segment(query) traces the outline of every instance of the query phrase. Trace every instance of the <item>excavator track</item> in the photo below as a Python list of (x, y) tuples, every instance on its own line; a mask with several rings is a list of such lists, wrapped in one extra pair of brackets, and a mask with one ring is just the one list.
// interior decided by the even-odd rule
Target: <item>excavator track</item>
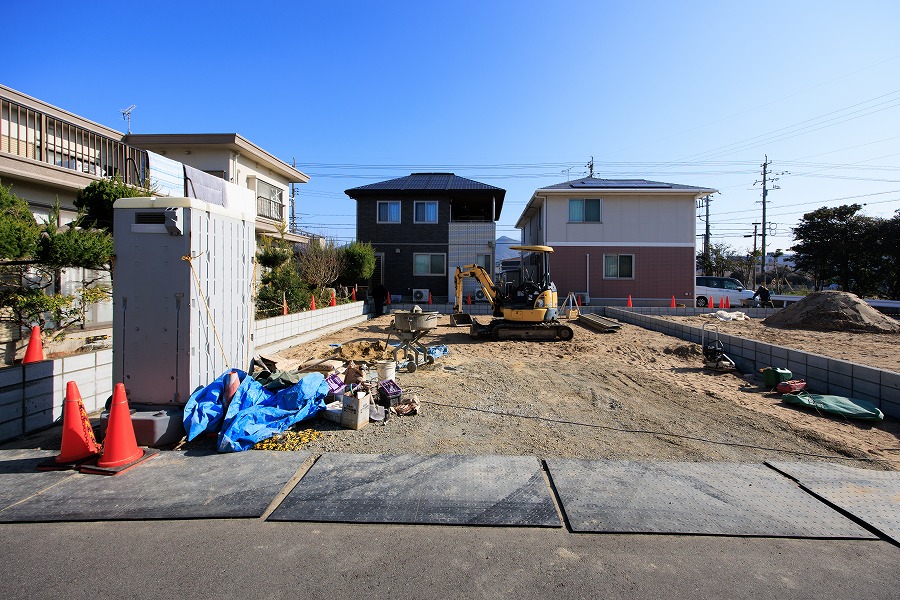
[(567, 341), (573, 339), (574, 333), (570, 326), (557, 322), (524, 324), (500, 319), (496, 319), (483, 326), (474, 321), (470, 332), (473, 336), (491, 339), (495, 341), (508, 340), (553, 341)]

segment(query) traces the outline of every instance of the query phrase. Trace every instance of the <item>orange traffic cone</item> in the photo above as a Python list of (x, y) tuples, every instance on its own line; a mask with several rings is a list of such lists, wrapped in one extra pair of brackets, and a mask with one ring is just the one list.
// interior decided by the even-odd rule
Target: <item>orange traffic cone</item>
[(631, 295), (628, 295), (626, 307), (633, 307), (632, 299)]
[(580, 309), (581, 305), (580, 296), (576, 294), (575, 297), (576, 304)]
[(670, 308), (676, 308), (676, 302), (674, 294), (671, 298), (670, 304)]
[(44, 360), (40, 327), (38, 326), (33, 326), (26, 352), (23, 359), (22, 364), (27, 364)]
[(724, 297), (725, 303), (725, 307), (726, 309), (730, 308), (730, 298), (727, 296)]
[(310, 300), (310, 310), (316, 310), (315, 296), (312, 293)]
[(472, 303), (471, 297), (471, 293), (469, 292), (467, 295), (467, 305), (471, 305)]
[(336, 296), (334, 291), (332, 291), (331, 299), (329, 305), (329, 306), (333, 307), (336, 306)]
[(289, 309), (288, 304), (286, 298), (286, 294), (287, 293), (283, 292), (283, 304), (282, 306), (283, 316), (287, 316), (289, 313)]
[(101, 454), (101, 447), (97, 442), (75, 381), (68, 381), (63, 408), (63, 427), (60, 454), (53, 459), (40, 463), (37, 468), (41, 470), (60, 470), (74, 468), (80, 463)]
[(430, 291), (429, 290), (428, 303), (430, 306), (432, 303), (432, 295)]
[(356, 290), (355, 285), (351, 290), (351, 301), (356, 302)]
[(389, 292), (390, 291), (388, 291), (386, 299), (386, 304), (389, 305), (391, 304), (391, 296)]
[(155, 455), (159, 451), (150, 449), (144, 450), (137, 445), (133, 424), (124, 385), (118, 382), (115, 387), (109, 413), (106, 435), (104, 442), (102, 455), (95, 465), (91, 464), (83, 465), (79, 468), (80, 472), (112, 475), (116, 475)]
[(718, 307), (719, 309), (723, 309), (724, 307), (724, 298), (722, 297), (720, 297)]

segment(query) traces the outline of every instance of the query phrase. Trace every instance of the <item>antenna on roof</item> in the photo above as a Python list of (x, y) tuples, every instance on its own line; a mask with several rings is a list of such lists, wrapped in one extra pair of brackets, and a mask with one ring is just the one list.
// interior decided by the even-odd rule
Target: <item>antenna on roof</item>
[(120, 110), (123, 117), (123, 119), (127, 121), (127, 134), (131, 134), (130, 124), (131, 120), (131, 113), (136, 107), (136, 105), (132, 105), (127, 108)]

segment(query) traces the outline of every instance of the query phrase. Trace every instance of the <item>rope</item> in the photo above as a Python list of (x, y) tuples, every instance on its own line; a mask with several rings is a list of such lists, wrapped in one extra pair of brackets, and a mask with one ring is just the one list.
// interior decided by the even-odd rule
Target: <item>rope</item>
[(248, 329), (247, 336), (247, 352), (245, 366), (246, 371), (250, 373), (250, 358), (251, 340), (253, 335), (256, 309), (257, 291), (257, 270), (258, 262), (254, 257), (253, 264), (253, 270), (251, 282), (251, 301), (249, 304)]
[(226, 370), (230, 370), (230, 365), (223, 346), (216, 328), (214, 320), (212, 318), (211, 311), (205, 299), (205, 295), (202, 288), (199, 278), (193, 264), (192, 260), (205, 254), (202, 252), (196, 256), (186, 255), (181, 257), (182, 260), (188, 262), (192, 272), (200, 297), (203, 302), (205, 308), (217, 342), (225, 363)]

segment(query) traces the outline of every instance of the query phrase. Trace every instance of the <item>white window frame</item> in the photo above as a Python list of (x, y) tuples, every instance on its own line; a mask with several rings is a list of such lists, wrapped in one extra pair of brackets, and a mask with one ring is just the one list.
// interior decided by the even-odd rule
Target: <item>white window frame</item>
[[(602, 223), (603, 202), (601, 198), (568, 198), (567, 209), (568, 213), (567, 217), (569, 223)], [(599, 203), (599, 214), (597, 220), (586, 220), (585, 213), (585, 203), (590, 201)], [(581, 219), (572, 219), (572, 202), (581, 202)]]
[[(438, 207), (438, 201), (414, 201), (414, 223), (419, 224), (436, 224), (439, 222)], [(427, 205), (432, 203), (435, 207), (435, 218), (433, 221), (425, 220), (419, 220), (417, 217), (417, 208), (421, 203), (426, 205), (425, 213), (426, 211), (426, 218), (428, 212)]]
[[(413, 253), (413, 275), (418, 277), (419, 276), (428, 277), (426, 276), (442, 277), (446, 276), (447, 270), (447, 253)], [(429, 258), (429, 273), (421, 273), (416, 270), (417, 260), (418, 256), (429, 256), (427, 257), (440, 256), (443, 258), (443, 270), (439, 273), (430, 272), (431, 263)]]
[[(391, 201), (378, 201), (376, 208), (376, 222), (379, 224), (400, 224), (402, 220), (402, 208), (401, 204), (399, 200), (395, 200)], [(383, 204), (398, 204), (398, 219), (395, 221), (382, 221), (380, 218), (380, 206)], [(388, 209), (388, 213), (390, 213), (390, 209)]]
[[(618, 280), (635, 280), (635, 254), (603, 254), (603, 279)], [(622, 277), (618, 276), (620, 265), (619, 260), (625, 256), (631, 257), (631, 277)], [(616, 257), (616, 268), (617, 276), (610, 276), (607, 271), (607, 257), (612, 257)]]

